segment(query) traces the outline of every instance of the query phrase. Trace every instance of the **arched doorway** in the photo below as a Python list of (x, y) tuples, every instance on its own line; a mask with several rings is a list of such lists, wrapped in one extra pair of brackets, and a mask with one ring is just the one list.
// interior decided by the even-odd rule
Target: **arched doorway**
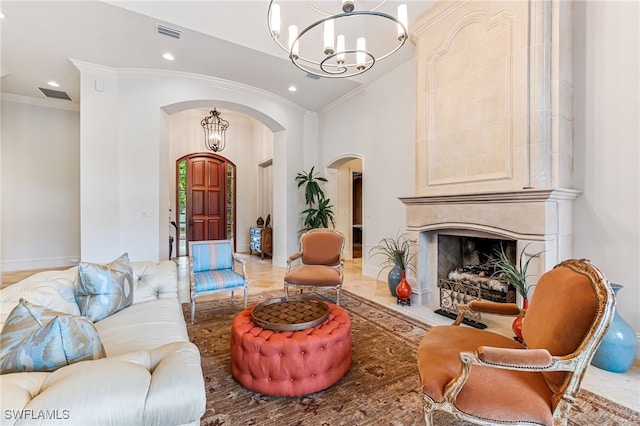
[(345, 235), (345, 249), (344, 253), (345, 259), (358, 259), (363, 257), (364, 225), (363, 199), (364, 171), (362, 155), (349, 155), (334, 161), (327, 168), (328, 188), (328, 196), (332, 201), (336, 215), (336, 229)]
[(188, 255), (188, 241), (194, 241), (228, 239), (233, 239), (235, 244), (236, 226), (236, 168), (235, 164), (223, 156), (212, 153), (194, 153), (179, 158), (176, 162), (176, 205), (177, 209), (176, 224), (177, 256)]

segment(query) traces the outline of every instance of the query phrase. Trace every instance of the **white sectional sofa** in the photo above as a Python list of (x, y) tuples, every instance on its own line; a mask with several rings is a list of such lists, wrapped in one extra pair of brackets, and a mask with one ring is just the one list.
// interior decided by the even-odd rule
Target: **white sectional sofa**
[[(51, 372), (20, 372), (0, 375), (0, 425), (40, 424), (71, 425), (198, 425), (205, 410), (206, 398), (199, 351), (189, 340), (181, 306), (177, 298), (177, 272), (175, 263), (170, 261), (158, 262), (131, 262), (133, 273), (133, 301), (131, 305), (95, 323), (106, 357), (70, 364)], [(66, 270), (41, 272), (0, 291), (0, 326), (4, 325), (8, 315), (21, 299), (57, 311), (75, 315), (81, 314), (74, 296), (74, 289), (78, 282), (78, 269), (76, 267)]]

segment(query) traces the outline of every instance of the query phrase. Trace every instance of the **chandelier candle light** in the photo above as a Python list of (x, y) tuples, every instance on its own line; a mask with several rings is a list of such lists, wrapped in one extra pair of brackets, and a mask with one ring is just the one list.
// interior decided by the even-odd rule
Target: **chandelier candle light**
[(203, 127), (205, 136), (205, 144), (208, 149), (214, 152), (222, 151), (226, 145), (226, 131), (229, 125), (228, 121), (225, 120), (220, 117), (220, 113), (214, 108), (207, 117), (204, 118), (201, 122), (201, 126)]
[[(408, 38), (408, 22), (407, 7), (404, 3), (397, 7), (397, 18), (380, 10), (387, 0), (379, 1), (375, 6), (365, 10), (356, 10), (356, 2), (352, 0), (342, 0), (341, 12), (324, 10), (314, 4), (320, 1), (305, 0), (305, 4), (317, 15), (317, 19), (300, 31), (297, 25), (292, 24), (288, 26), (288, 44), (283, 44), (280, 39), (282, 22), (281, 5), (271, 0), (268, 11), (268, 26), (272, 37), (277, 44), (288, 53), (290, 60), (300, 69), (310, 74), (322, 77), (335, 78), (351, 77), (366, 72), (378, 61), (388, 57), (400, 49)], [(372, 34), (380, 35), (381, 41), (374, 46), (371, 39), (367, 42), (364, 31), (365, 27)], [(300, 2), (282, 2), (290, 8), (299, 7)], [(366, 3), (360, 0), (359, 5)], [(322, 2), (326, 4), (335, 2)]]

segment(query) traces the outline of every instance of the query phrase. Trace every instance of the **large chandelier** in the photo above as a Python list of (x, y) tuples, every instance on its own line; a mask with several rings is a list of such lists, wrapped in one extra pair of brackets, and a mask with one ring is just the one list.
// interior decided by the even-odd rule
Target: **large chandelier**
[[(314, 20), (300, 31), (297, 25), (293, 24), (288, 25), (288, 44), (281, 43), (281, 24), (286, 21), (287, 15), (299, 3), (282, 0), (283, 8), (281, 16), (281, 5), (271, 0), (268, 11), (268, 26), (272, 37), (281, 48), (288, 52), (290, 60), (299, 68), (306, 72), (317, 76), (333, 78), (342, 78), (354, 76), (363, 73), (372, 67), (375, 63), (391, 55), (401, 48), (408, 37), (407, 8), (404, 3), (397, 8), (397, 18), (380, 10), (387, 0), (377, 1), (375, 6), (368, 9), (358, 10), (354, 0), (342, 0), (341, 12), (336, 10), (325, 10), (335, 3), (334, 9), (338, 9), (338, 1), (320, 1), (304, 0), (311, 11), (305, 8), (305, 16), (313, 12)], [(374, 47), (370, 36), (368, 42), (365, 32), (378, 36)], [(360, 7), (366, 1), (357, 1)], [(314, 3), (323, 3), (322, 9)]]
[(200, 122), (204, 130), (205, 140), (205, 144), (208, 149), (214, 152), (222, 151), (225, 147), (226, 143), (226, 131), (229, 125), (228, 121), (225, 120), (220, 117), (220, 113), (214, 108), (207, 117), (206, 117)]

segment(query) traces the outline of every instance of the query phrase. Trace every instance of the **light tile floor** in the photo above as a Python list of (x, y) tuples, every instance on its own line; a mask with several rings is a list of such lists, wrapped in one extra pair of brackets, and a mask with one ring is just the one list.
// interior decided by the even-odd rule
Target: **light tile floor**
[[(389, 292), (387, 283), (362, 275), (360, 258), (345, 262), (345, 275), (343, 288), (348, 291), (371, 300), (431, 325), (444, 325), (451, 324), (452, 320), (434, 312), (437, 306), (418, 306), (414, 303), (410, 306), (402, 306), (397, 304), (395, 299)], [(622, 374), (605, 371), (593, 366), (589, 367), (583, 382), (583, 388), (635, 410), (640, 412), (640, 361), (636, 360), (630, 370)], [(247, 273), (249, 277), (250, 294), (271, 290), (280, 290), (284, 296), (283, 279), (285, 268), (273, 266), (270, 259), (243, 254), (239, 255), (247, 261)], [(180, 287), (180, 297), (184, 302), (188, 302), (188, 262), (186, 258), (177, 258)], [(489, 329), (508, 336), (512, 336), (509, 319), (484, 316), (482, 321), (487, 324)], [(229, 297), (228, 293), (208, 296), (210, 298)]]

